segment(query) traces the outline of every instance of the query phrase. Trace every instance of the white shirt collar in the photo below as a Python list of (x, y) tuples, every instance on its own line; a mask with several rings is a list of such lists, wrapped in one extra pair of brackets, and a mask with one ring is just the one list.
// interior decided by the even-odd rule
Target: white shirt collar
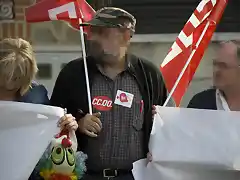
[(226, 100), (223, 95), (218, 88), (216, 91), (216, 100), (217, 110), (220, 110), (231, 111)]

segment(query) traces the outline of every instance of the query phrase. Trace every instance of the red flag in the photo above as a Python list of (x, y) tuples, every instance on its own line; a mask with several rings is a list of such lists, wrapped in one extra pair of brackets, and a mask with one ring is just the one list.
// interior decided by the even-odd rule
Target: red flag
[(93, 8), (84, 0), (39, 0), (37, 3), (29, 7), (25, 10), (26, 21), (34, 23), (35, 22), (40, 22), (56, 20), (62, 20), (67, 22), (74, 28), (79, 29), (79, 18), (81, 18), (82, 22), (84, 22), (90, 20), (95, 14), (95, 12)]
[[(82, 22), (86, 22), (92, 19), (94, 16), (96, 12), (95, 11), (85, 0), (78, 0), (79, 2), (79, 8), (81, 16), (81, 18)], [(78, 29), (79, 29), (79, 21), (74, 19), (72, 20), (71, 20), (70, 24), (73, 28)], [(89, 28), (88, 27), (84, 27), (84, 31), (87, 32), (88, 32)]]
[[(216, 28), (216, 27), (220, 20), (227, 4), (227, 0), (202, 0), (193, 13), (176, 39), (171, 48), (169, 52), (161, 65), (160, 69), (165, 80), (166, 86), (169, 92), (176, 86), (172, 95), (173, 99), (178, 107), (184, 94), (195, 73), (196, 70), (203, 56), (204, 52), (207, 47)], [(183, 74), (177, 86), (175, 84), (188, 60), (188, 64), (189, 63), (186, 70)]]

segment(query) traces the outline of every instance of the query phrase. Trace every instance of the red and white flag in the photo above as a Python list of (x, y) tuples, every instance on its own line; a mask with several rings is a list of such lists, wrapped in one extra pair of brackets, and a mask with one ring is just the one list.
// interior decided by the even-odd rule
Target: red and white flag
[[(96, 12), (95, 11), (85, 0), (78, 0), (79, 9), (81, 17), (81, 23), (89, 21), (93, 18)], [(79, 20), (75, 20), (75, 19), (71, 21), (70, 24), (72, 27), (79, 30), (80, 29), (79, 24)], [(86, 26), (84, 27), (83, 28), (85, 33), (88, 33), (89, 29), (89, 28), (90, 27)]]
[[(202, 0), (193, 13), (176, 39), (171, 48), (160, 67), (167, 88), (169, 92), (175, 87), (172, 97), (174, 99), (176, 106), (179, 106), (182, 98), (188, 86), (191, 81), (200, 62), (215, 30), (217, 25), (221, 18), (227, 4), (227, 0)], [(179, 82), (177, 82), (180, 75), (186, 64), (188, 65)]]
[(73, 28), (78, 29), (79, 29), (79, 19), (80, 17), (82, 22), (83, 22), (91, 20), (95, 14), (95, 10), (84, 0), (38, 0), (37, 3), (29, 7), (25, 10), (26, 21), (32, 23), (48, 21), (60, 20), (68, 22)]

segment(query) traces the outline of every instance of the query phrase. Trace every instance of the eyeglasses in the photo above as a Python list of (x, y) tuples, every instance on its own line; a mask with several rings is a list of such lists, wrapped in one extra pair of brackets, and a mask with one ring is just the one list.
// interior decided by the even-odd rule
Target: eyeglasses
[(224, 70), (233, 69), (240, 67), (240, 65), (236, 66), (231, 66), (223, 62), (216, 62), (216, 60), (213, 61), (213, 66)]

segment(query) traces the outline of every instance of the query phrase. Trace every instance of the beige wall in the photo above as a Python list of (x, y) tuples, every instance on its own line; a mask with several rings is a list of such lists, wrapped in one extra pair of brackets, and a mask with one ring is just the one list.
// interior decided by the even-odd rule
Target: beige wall
[[(193, 95), (205, 89), (206, 89), (212, 85), (212, 61), (214, 54), (215, 44), (210, 44), (210, 45), (207, 51), (204, 56), (191, 84), (190, 85), (182, 103), (183, 106), (186, 106), (189, 101)], [(130, 49), (130, 51), (137, 55), (141, 57), (143, 57), (154, 62), (157, 66), (161, 66), (160, 65), (170, 48), (172, 44), (173, 43), (133, 43)]]

